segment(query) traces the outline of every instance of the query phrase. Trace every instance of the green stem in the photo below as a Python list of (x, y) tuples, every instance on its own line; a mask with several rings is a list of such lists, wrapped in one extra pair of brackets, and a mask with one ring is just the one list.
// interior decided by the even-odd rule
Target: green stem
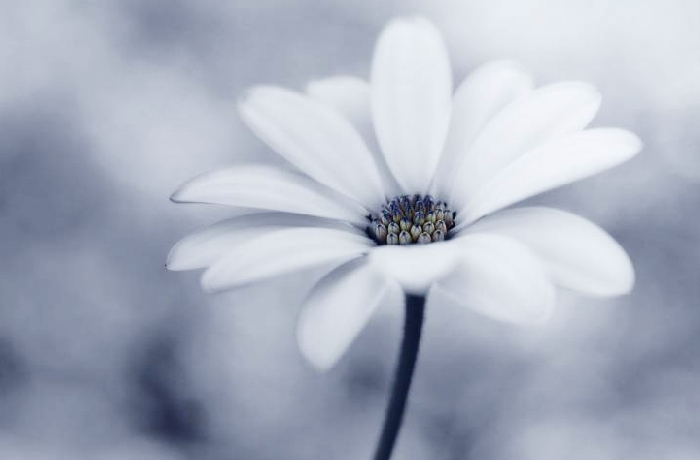
[(406, 294), (404, 332), (393, 387), (387, 408), (383, 430), (375, 453), (374, 460), (389, 460), (402, 422), (408, 395), (411, 384), (420, 345), (421, 333), (424, 316), (425, 297)]

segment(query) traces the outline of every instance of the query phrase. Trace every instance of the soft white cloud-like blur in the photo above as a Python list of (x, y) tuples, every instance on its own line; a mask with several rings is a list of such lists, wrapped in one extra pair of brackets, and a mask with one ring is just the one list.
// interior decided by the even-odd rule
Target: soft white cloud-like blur
[(629, 164), (534, 200), (580, 213), (602, 224), (628, 249), (637, 269), (637, 287), (630, 297), (604, 301), (561, 294), (559, 314), (543, 328), (521, 329), (492, 322), (448, 304), (431, 306), (411, 402), (396, 458), (490, 459), (692, 459), (700, 452), (698, 337), (700, 314), (698, 307), (700, 139), (695, 125), (700, 116), (700, 5), (695, 0), (595, 2), (553, 0), (325, 2), (305, 0), (170, 1), (0, 0), (0, 435), (0, 459), (160, 459), (369, 458), (379, 430), (399, 337), (401, 309), (392, 304), (373, 320), (335, 370), (319, 376), (302, 361), (293, 338), (298, 307), (310, 285), (304, 275), (213, 297), (202, 294), (195, 273), (167, 273), (163, 266), (168, 249), (179, 237), (226, 214), (226, 210), (172, 205), (167, 199), (177, 186), (197, 174), (241, 160), (272, 156), (244, 127), (236, 113), (236, 101), (245, 88), (261, 82), (301, 89), (309, 79), (346, 73), (367, 77), (375, 37), (390, 16), (422, 14), (445, 31), (458, 80), (482, 62), (506, 57), (521, 60), (541, 85), (570, 78), (591, 81), (601, 89), (604, 104), (594, 124), (623, 126), (639, 133), (647, 148)]

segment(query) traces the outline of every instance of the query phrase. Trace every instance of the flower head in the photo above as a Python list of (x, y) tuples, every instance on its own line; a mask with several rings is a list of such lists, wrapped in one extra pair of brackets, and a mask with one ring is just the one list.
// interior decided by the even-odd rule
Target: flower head
[(551, 314), (555, 301), (555, 285), (598, 296), (620, 295), (631, 290), (634, 274), (628, 255), (608, 234), (583, 217), (544, 207), (504, 208), (541, 192), (579, 180), (626, 161), (639, 151), (642, 143), (630, 132), (615, 128), (586, 128), (600, 106), (600, 95), (591, 85), (571, 81), (533, 89), (531, 77), (516, 63), (499, 61), (480, 66), (453, 91), (452, 74), (446, 48), (438, 31), (424, 19), (414, 18), (393, 20), (382, 33), (376, 46), (369, 83), (355, 77), (338, 77), (312, 82), (304, 94), (276, 87), (261, 86), (251, 89), (240, 102), (240, 115), (254, 133), (289, 163), (289, 168), (262, 164), (246, 164), (199, 176), (173, 194), (173, 201), (224, 204), (248, 211), (178, 241), (169, 256), (168, 267), (174, 270), (206, 268), (201, 284), (208, 291), (228, 289), (302, 269), (327, 267), (327, 274), (318, 281), (304, 305), (299, 322), (298, 337), (301, 350), (320, 369), (333, 366), (393, 286), (410, 293), (431, 296), (438, 292), (469, 308), (498, 319), (519, 322), (541, 321)]

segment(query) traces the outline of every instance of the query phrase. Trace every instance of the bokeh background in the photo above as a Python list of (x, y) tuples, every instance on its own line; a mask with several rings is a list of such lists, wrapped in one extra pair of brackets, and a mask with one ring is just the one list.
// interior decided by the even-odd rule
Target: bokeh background
[(637, 269), (637, 285), (631, 296), (610, 300), (582, 298), (563, 292), (554, 321), (541, 328), (516, 328), (446, 305), (431, 306), (405, 426), (395, 454), (396, 459), (481, 460), (691, 460), (700, 458), (700, 216), (700, 2), (693, 0), (413, 0), (409, 1), (207, 0), (0, 0), (0, 460), (148, 460), (369, 459), (379, 430), (401, 329), (400, 305), (386, 305), (335, 369), (318, 375), (301, 359), (293, 338), (298, 307), (310, 285), (303, 277), (274, 281), (214, 297), (200, 292), (197, 273), (168, 273), (163, 266), (168, 250), (180, 237), (227, 214), (225, 209), (175, 205), (167, 200), (174, 188), (197, 174), (245, 159), (272, 156), (243, 126), (236, 113), (236, 99), (250, 84), (269, 83), (301, 89), (309, 79), (339, 74), (368, 75), (374, 40), (389, 17), (424, 14), (444, 30), (458, 80), (484, 61), (499, 58), (520, 59), (541, 84), (574, 78), (594, 82), (604, 94), (603, 105), (595, 124), (627, 127), (640, 135), (647, 147), (629, 164), (533, 200), (579, 213), (601, 224), (627, 248)]

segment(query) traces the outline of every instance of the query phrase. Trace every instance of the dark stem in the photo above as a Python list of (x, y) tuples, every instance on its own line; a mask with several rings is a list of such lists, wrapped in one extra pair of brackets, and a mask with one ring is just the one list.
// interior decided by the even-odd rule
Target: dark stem
[(412, 380), (420, 344), (422, 326), (424, 317), (425, 297), (408, 294), (406, 296), (404, 331), (394, 383), (387, 408), (383, 430), (375, 453), (374, 460), (389, 460), (402, 422), (408, 395)]

